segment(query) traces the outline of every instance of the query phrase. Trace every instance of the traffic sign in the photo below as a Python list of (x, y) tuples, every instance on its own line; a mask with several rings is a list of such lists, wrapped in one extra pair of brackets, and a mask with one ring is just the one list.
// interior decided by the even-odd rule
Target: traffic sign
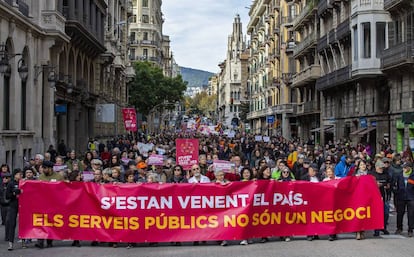
[(267, 123), (269, 124), (273, 124), (274, 122), (274, 118), (275, 118), (272, 114), (271, 116), (267, 116)]

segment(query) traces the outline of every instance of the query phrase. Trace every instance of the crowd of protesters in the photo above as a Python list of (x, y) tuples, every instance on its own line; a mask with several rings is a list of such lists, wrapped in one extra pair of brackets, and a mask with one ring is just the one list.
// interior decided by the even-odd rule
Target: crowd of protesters
[[(20, 178), (28, 180), (37, 179), (47, 181), (88, 181), (99, 183), (226, 183), (234, 181), (263, 180), (293, 181), (298, 180), (317, 182), (341, 178), (348, 176), (358, 176), (371, 175), (375, 177), (384, 203), (384, 229), (375, 230), (373, 236), (378, 237), (381, 233), (389, 234), (387, 228), (390, 210), (397, 213), (397, 225), (395, 234), (403, 234), (403, 217), (407, 210), (408, 225), (407, 236), (412, 238), (414, 225), (414, 175), (412, 171), (413, 155), (409, 148), (399, 154), (386, 145), (379, 153), (373, 153), (370, 146), (362, 144), (353, 145), (349, 142), (330, 142), (324, 146), (315, 145), (311, 142), (302, 142), (298, 140), (289, 140), (279, 137), (257, 140), (256, 136), (237, 134), (231, 138), (224, 136), (206, 136), (195, 134), (164, 134), (155, 136), (141, 135), (135, 139), (130, 136), (121, 137), (105, 142), (91, 139), (86, 147), (86, 152), (79, 154), (78, 149), (68, 149), (62, 140), (56, 150), (51, 145), (45, 153), (38, 153), (24, 165), (23, 169), (15, 169), (12, 173), (6, 164), (1, 166), (2, 183), (0, 190), (1, 221), (6, 227), (5, 240), (9, 242), (9, 250), (13, 250), (17, 213), (17, 203), (20, 192), (18, 188)], [(199, 139), (199, 161), (188, 170), (175, 163), (175, 138), (191, 138)], [(226, 160), (235, 164), (232, 172), (215, 171), (213, 165), (214, 160)], [(164, 153), (164, 165), (148, 165), (147, 159), (152, 153)], [(38, 239), (35, 246), (41, 248), (54, 246), (51, 240)], [(153, 144), (152, 151), (140, 152), (137, 143)], [(356, 236), (357, 241), (365, 238), (365, 231), (357, 231)], [(31, 241), (23, 238), (21, 247), (26, 248)], [(247, 245), (253, 241), (247, 239), (241, 241), (240, 245)], [(329, 235), (328, 239), (332, 241), (337, 239), (337, 235)], [(308, 235), (307, 240), (311, 241), (319, 237)], [(81, 246), (81, 242), (73, 241), (72, 246)], [(290, 241), (293, 237), (282, 237), (282, 241)], [(229, 245), (227, 241), (220, 241), (221, 246)], [(270, 238), (262, 238), (260, 242), (265, 243)], [(118, 247), (117, 243), (111, 243), (111, 247)], [(179, 241), (171, 244), (180, 245)], [(131, 242), (127, 247), (134, 247)], [(97, 241), (90, 244), (98, 245)]]

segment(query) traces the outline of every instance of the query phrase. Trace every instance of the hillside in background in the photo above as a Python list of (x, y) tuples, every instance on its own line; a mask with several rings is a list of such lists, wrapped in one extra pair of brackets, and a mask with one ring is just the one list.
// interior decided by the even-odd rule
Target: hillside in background
[(205, 71), (189, 68), (184, 67), (180, 67), (181, 73), (183, 80), (188, 82), (188, 87), (200, 87), (204, 85), (208, 85), (209, 78), (215, 74), (213, 73)]

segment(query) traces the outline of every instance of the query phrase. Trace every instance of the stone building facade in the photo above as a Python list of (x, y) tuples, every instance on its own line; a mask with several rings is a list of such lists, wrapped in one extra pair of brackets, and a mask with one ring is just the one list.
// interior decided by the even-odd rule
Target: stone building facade
[(242, 67), (247, 67), (247, 60), (243, 60), (242, 55), (246, 48), (244, 36), (242, 30), (242, 25), (239, 14), (234, 18), (232, 34), (228, 37), (227, 54), (225, 61), (219, 65), (220, 69), (218, 81), (218, 95), (217, 93), (218, 101), (218, 122), (221, 122), (225, 127), (232, 128), (237, 128), (241, 125), (239, 113), (241, 102), (246, 98), (245, 93), (246, 85), (241, 82), (246, 83), (246, 73), (242, 73)]
[[(96, 105), (101, 102), (112, 103), (126, 103), (127, 97), (125, 65), (123, 61), (126, 56), (126, 34), (123, 40), (117, 21), (111, 19), (113, 13), (120, 14), (119, 20), (125, 20), (128, 14), (127, 2), (109, 1), (115, 4), (108, 6), (108, 1), (100, 0), (71, 1), (57, 0), (22, 1), (10, 0), (0, 0), (0, 89), (3, 94), (3, 103), (0, 107), (1, 118), (0, 133), (0, 162), (9, 164), (13, 168), (22, 167), (24, 158), (31, 158), (37, 153), (44, 153), (50, 145), (56, 146), (62, 139), (69, 149), (74, 149), (80, 153), (85, 150), (88, 139), (107, 133), (113, 135), (114, 131), (107, 131), (95, 123)], [(112, 40), (112, 47), (105, 43), (105, 38)], [(108, 96), (102, 93), (108, 91)]]

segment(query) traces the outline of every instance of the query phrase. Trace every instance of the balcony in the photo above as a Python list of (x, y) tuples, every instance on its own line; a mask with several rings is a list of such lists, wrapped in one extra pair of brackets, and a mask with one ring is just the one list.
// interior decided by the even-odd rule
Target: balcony
[(276, 9), (276, 11), (280, 9), (280, 0), (273, 0), (273, 7), (275, 11)]
[(297, 115), (306, 114), (311, 114), (316, 113), (320, 111), (316, 101), (309, 101), (307, 102), (298, 103), (297, 105), (297, 109), (296, 113)]
[(312, 14), (317, 11), (317, 4), (314, 3), (318, 0), (312, 0), (314, 1), (310, 1), (302, 10), (299, 14), (294, 20), (293, 22), (293, 26), (295, 31), (300, 27), (306, 22), (310, 19), (314, 17), (313, 16)]
[(333, 6), (334, 5), (340, 5), (341, 0), (328, 0), (328, 3)]
[(319, 38), (317, 46), (317, 51), (320, 52), (324, 49), (327, 48), (328, 44), (327, 39), (327, 34), (325, 34), (325, 35), (320, 38)]
[(317, 35), (315, 31), (314, 30), (311, 34), (307, 35), (305, 39), (297, 44), (293, 51), (293, 55), (295, 58), (301, 54), (301, 53), (310, 48), (310, 49), (316, 46), (317, 44)]
[(247, 119), (255, 119), (265, 117), (269, 115), (272, 115), (272, 108), (270, 107), (255, 111), (252, 111), (247, 114)]
[(274, 77), (273, 79), (268, 82), (268, 88), (280, 88), (280, 78)]
[(272, 108), (272, 114), (292, 113), (294, 113), (296, 104), (295, 104), (289, 103), (291, 104), (281, 104), (270, 107)]
[(341, 40), (350, 35), (351, 32), (349, 22), (349, 18), (347, 18), (347, 19), (340, 23), (337, 27), (336, 32), (336, 36), (337, 40)]
[(296, 41), (290, 41), (286, 42), (286, 47), (285, 52), (288, 53), (293, 53), (293, 52), (296, 47), (297, 43)]
[(328, 0), (319, 0), (317, 13), (318, 13), (319, 16), (323, 16), (323, 14), (329, 10), (327, 9), (331, 9), (333, 7), (329, 4)]
[(18, 1), (18, 9), (24, 16), (28, 17), (29, 15), (29, 5), (25, 2), (27, 1), (23, 1), (22, 0)]
[(158, 45), (159, 45), (157, 41), (147, 40), (141, 40), (139, 43), (142, 45), (149, 46), (158, 47)]
[(293, 16), (285, 16), (281, 18), (281, 21), (282, 25), (287, 26), (285, 27), (289, 27), (293, 26), (293, 21), (295, 17)]
[[(29, 6), (26, 2), (28, 1), (26, 0), (18, 0), (20, 1), (16, 1), (17, 6), (18, 4), (18, 9), (24, 16), (29, 17)], [(7, 4), (13, 7), (13, 4), (14, 0), (4, 0)]]
[(414, 62), (414, 40), (412, 41), (404, 42), (400, 44), (392, 46), (387, 49), (384, 50), (381, 60), (381, 67), (383, 70), (387, 70), (397, 68), (403, 65), (409, 64), (413, 64)]
[(352, 1), (351, 2), (351, 16), (359, 12), (366, 12), (379, 11), (383, 11), (384, 9), (384, 0), (360, 0), (356, 1), (354, 0)]
[[(79, 47), (83, 51), (87, 53), (91, 56), (96, 56), (105, 52), (106, 50), (104, 44), (105, 40), (104, 39), (105, 33), (102, 28), (98, 28), (96, 23), (93, 27), (88, 24), (82, 22), (85, 20), (83, 15), (81, 16), (79, 11), (75, 9), (75, 5), (64, 5), (62, 8), (62, 15), (66, 18), (65, 27), (65, 33), (71, 38), (71, 42), (75, 47)], [(98, 7), (93, 10), (95, 12), (95, 16), (101, 14), (101, 10)], [(69, 1), (68, 1), (68, 3), (74, 3)]]
[(316, 82), (316, 89), (320, 91), (326, 90), (327, 89), (332, 88), (338, 85), (343, 84), (349, 81), (351, 77), (350, 74), (351, 69), (349, 65), (344, 67), (325, 75), (325, 76), (319, 78)]
[(410, 0), (384, 0), (384, 10), (388, 11), (392, 11), (403, 10), (404, 8), (409, 6), (409, 4)]
[(321, 75), (321, 70), (320, 65), (314, 64), (310, 66), (309, 66), (303, 70), (297, 73), (293, 76), (292, 85), (292, 87), (299, 87), (305, 85), (310, 82), (317, 80)]
[(328, 43), (331, 44), (335, 43), (336, 41), (336, 37), (335, 28), (331, 30), (330, 30), (328, 34)]
[(287, 85), (292, 83), (292, 80), (294, 73), (282, 73), (282, 81)]

